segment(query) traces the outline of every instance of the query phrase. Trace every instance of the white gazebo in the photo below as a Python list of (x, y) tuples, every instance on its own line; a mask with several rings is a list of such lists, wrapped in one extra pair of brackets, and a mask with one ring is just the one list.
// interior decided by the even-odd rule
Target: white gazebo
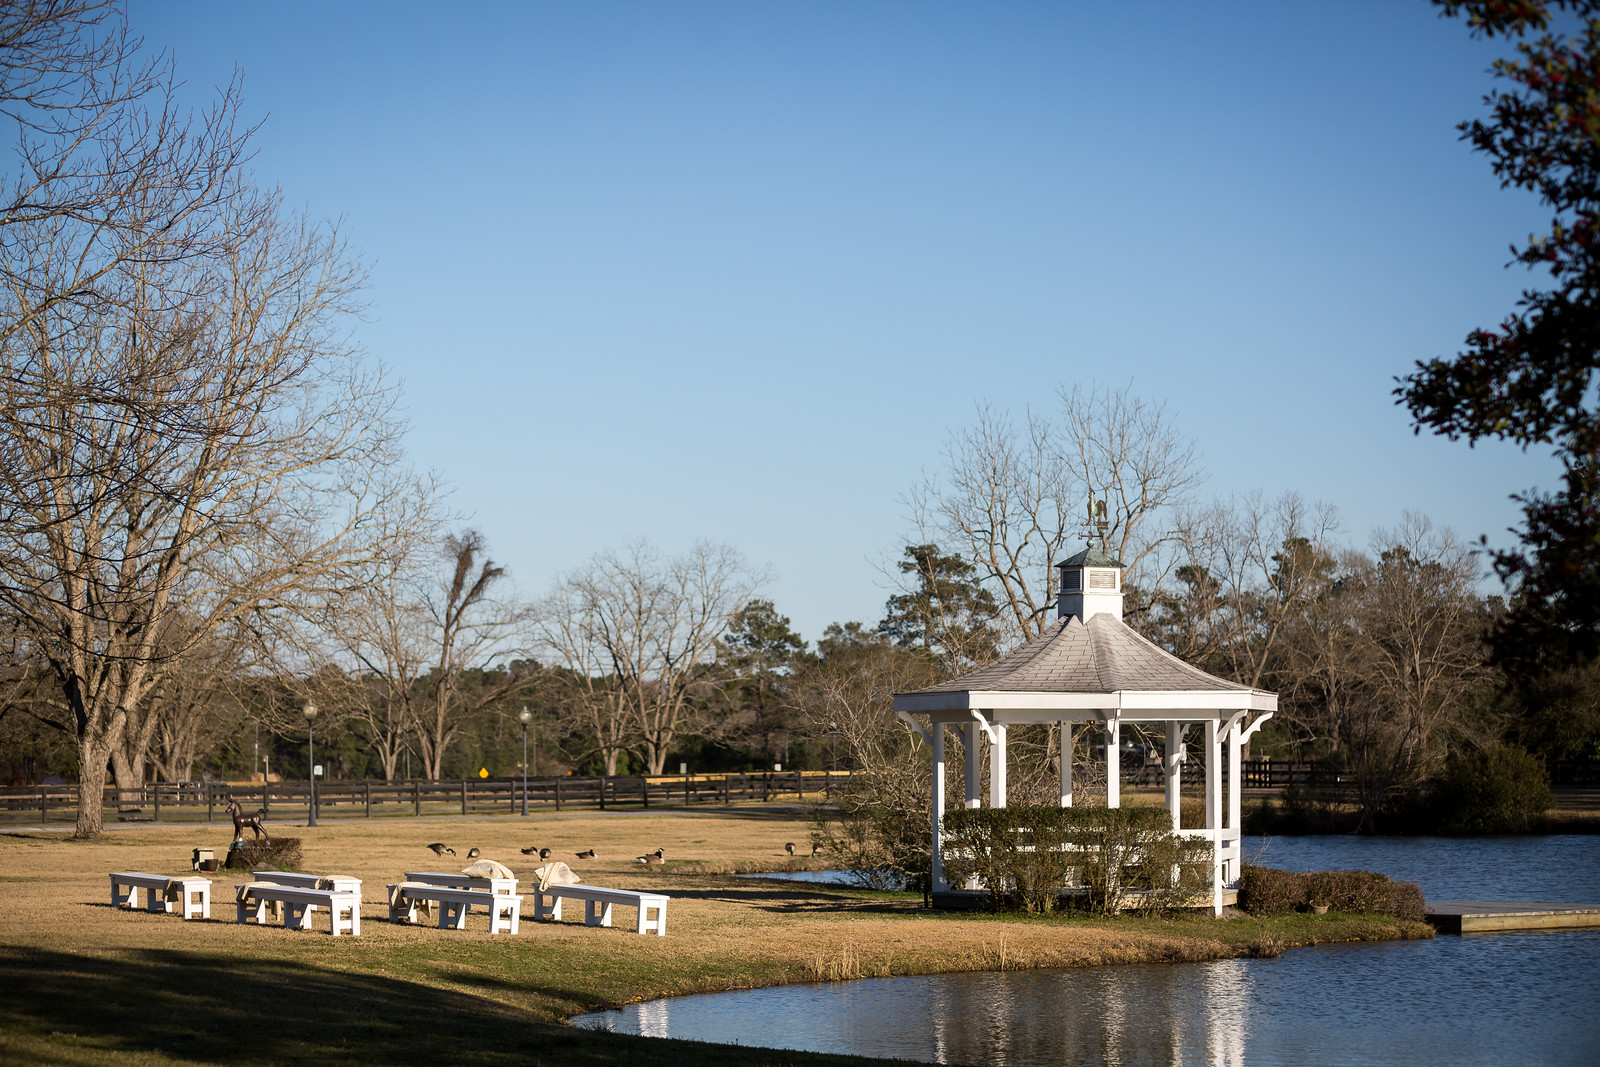
[[(935, 901), (952, 902), (953, 887), (944, 880), (941, 830), (945, 804), (945, 728), (961, 730), (965, 753), (965, 806), (983, 806), (979, 758), (981, 739), (989, 740), (991, 807), (1006, 807), (1007, 728), (1014, 724), (1061, 724), (1060, 805), (1073, 804), (1071, 753), (1073, 730), (1080, 723), (1104, 730), (1108, 806), (1120, 807), (1119, 759), (1122, 724), (1165, 724), (1165, 798), (1175, 832), (1214, 842), (1212, 905), (1217, 914), (1235, 898), (1241, 855), (1240, 754), (1245, 742), (1277, 709), (1277, 695), (1210, 675), (1169, 654), (1122, 622), (1122, 564), (1101, 552), (1089, 548), (1056, 565), (1060, 572), (1058, 617), (1047, 632), (991, 664), (950, 681), (893, 697), (896, 712), (929, 741), (933, 752), (932, 879)], [(1200, 725), (1205, 735), (1205, 829), (1180, 829), (1180, 788), (1186, 730)], [(1224, 745), (1228, 752), (1226, 794), (1221, 773)]]

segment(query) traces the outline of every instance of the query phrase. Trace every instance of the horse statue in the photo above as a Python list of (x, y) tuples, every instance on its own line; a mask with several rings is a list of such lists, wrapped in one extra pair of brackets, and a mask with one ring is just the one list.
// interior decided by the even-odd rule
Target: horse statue
[(270, 836), (264, 829), (261, 821), (266, 809), (246, 814), (235, 798), (231, 796), (227, 799), (226, 810), (232, 818), (235, 828), (235, 843), (242, 841), (244, 827), (250, 827), (255, 833), (257, 841), (265, 837), (270, 844)]

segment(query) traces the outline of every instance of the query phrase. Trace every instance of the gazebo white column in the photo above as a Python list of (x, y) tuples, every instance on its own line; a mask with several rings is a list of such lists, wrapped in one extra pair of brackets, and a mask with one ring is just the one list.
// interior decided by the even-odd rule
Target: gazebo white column
[(1219, 732), (1219, 715), (1213, 712), (1213, 716), (1205, 721), (1206, 761), (1205, 769), (1206, 825), (1213, 846), (1212, 869), (1212, 890), (1214, 913), (1220, 916), (1222, 908), (1222, 844), (1221, 821), (1222, 810), (1221, 739)]
[(945, 808), (945, 726), (942, 722), (934, 721), (929, 724), (931, 728), (932, 770), (932, 794), (931, 817), (932, 843), (930, 891), (938, 891), (944, 887), (942, 864), (942, 824)]
[(1072, 761), (1073, 755), (1073, 723), (1064, 719), (1060, 724), (1059, 790), (1061, 807), (1071, 807), (1073, 803)]
[(1115, 715), (1108, 715), (1105, 726), (1106, 751), (1107, 798), (1106, 803), (1108, 807), (1120, 807), (1120, 721)]
[(990, 807), (1001, 808), (1007, 807), (1007, 727), (1001, 724), (997, 724), (992, 727), (990, 750)]
[(1227, 732), (1228, 776), (1227, 818), (1226, 825), (1230, 835), (1230, 857), (1223, 873), (1223, 881), (1230, 884), (1236, 881), (1240, 874), (1239, 866), (1242, 861), (1242, 804), (1241, 800), (1242, 782), (1241, 754), (1242, 750), (1241, 734), (1243, 719), (1242, 715), (1231, 718)]
[(981, 779), (979, 771), (980, 726), (974, 721), (964, 724), (963, 732), (965, 755), (964, 802), (966, 808), (976, 808), (981, 806)]
[(1164, 767), (1165, 773), (1165, 802), (1171, 816), (1172, 829), (1181, 829), (1181, 790), (1182, 768), (1185, 756), (1183, 740), (1185, 731), (1184, 724), (1170, 720), (1166, 725), (1166, 737)]

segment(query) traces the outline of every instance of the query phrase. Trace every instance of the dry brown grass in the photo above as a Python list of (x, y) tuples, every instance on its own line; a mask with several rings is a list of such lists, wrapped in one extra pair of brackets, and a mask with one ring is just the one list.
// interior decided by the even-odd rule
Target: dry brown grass
[[(722, 809), (709, 812), (510, 819), (342, 822), (302, 831), (306, 869), (364, 879), (363, 932), (359, 939), (233, 923), (232, 871), (216, 875), (211, 922), (111, 909), (106, 874), (117, 869), (187, 875), (191, 847), (225, 848), (232, 826), (140, 826), (110, 832), (95, 842), (72, 842), (64, 832), (0, 834), (0, 985), (82, 966), (87, 972), (144, 967), (178, 954), (192, 966), (250, 983), (252, 975), (312, 973), (349, 982), (393, 982), (462, 997), (530, 1023), (553, 1023), (579, 1010), (658, 996), (785, 983), (896, 974), (1203, 959), (1261, 954), (1261, 944), (1424, 936), (1422, 929), (1385, 920), (1292, 917), (1282, 920), (1090, 921), (928, 913), (916, 897), (765, 880), (744, 880), (705, 871), (755, 871), (816, 864), (787, 857), (783, 842), (807, 840), (805, 816)], [(663, 891), (672, 897), (666, 938), (640, 937), (621, 927), (607, 930), (525, 921), (518, 937), (488, 935), (486, 921), (473, 916), (466, 932), (387, 924), (382, 887), (408, 870), (460, 870), (472, 845), (527, 878), (540, 862), (517, 851), (532, 844), (550, 847), (589, 883)], [(23, 1029), (55, 1049), (44, 1001), (31, 1008), (0, 1009), (0, 1031)], [(633, 857), (664, 848), (667, 865), (647, 869)], [(446, 840), (459, 854), (438, 859), (423, 845)], [(91, 1045), (97, 1057), (120, 1043), (109, 1033)], [(575, 852), (596, 848), (599, 859), (580, 862)], [(124, 1062), (90, 1056), (80, 1062)]]

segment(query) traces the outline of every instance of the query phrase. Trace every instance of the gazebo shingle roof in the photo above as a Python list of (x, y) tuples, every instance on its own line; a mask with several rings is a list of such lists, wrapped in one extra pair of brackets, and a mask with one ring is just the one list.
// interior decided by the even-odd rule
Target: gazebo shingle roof
[(1251, 687), (1219, 678), (1188, 664), (1150, 642), (1109, 613), (1097, 613), (1086, 623), (1074, 615), (1058, 622), (1050, 630), (989, 665), (937, 685), (902, 695), (974, 692), (1110, 693), (1144, 691), (1213, 691), (1256, 692)]

